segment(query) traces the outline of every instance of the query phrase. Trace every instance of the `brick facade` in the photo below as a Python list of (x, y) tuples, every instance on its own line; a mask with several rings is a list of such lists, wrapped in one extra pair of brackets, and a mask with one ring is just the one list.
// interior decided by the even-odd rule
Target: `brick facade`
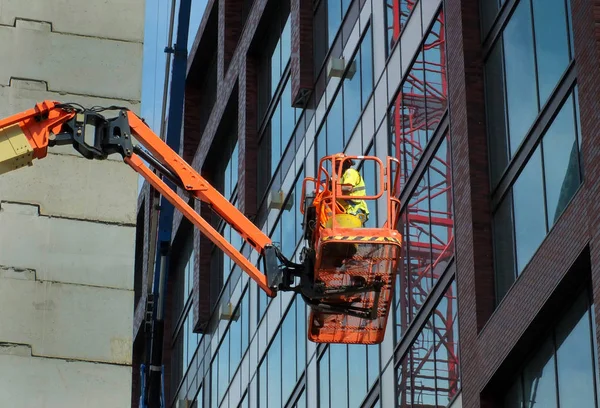
[[(538, 333), (534, 329), (548, 322), (559, 305), (556, 296), (569, 294), (588, 258), (591, 267), (597, 322), (600, 320), (600, 186), (597, 182), (600, 176), (600, 151), (598, 117), (600, 107), (600, 0), (571, 0), (583, 148), (584, 183), (521, 275), (499, 305), (495, 308), (491, 204), (485, 121), (483, 63), (479, 16), (479, 0), (444, 1), (447, 43), (450, 123), (456, 239), (456, 272), (458, 293), (462, 394), (463, 407), (495, 407), (506, 378), (511, 378)], [(258, 62), (249, 50), (268, 1), (255, 0), (243, 27), (241, 16), (233, 7), (244, 1), (219, 0), (209, 3), (200, 31), (209, 23), (210, 14), (218, 26), (217, 95), (205, 128), (197, 132), (196, 82), (188, 80), (185, 119), (184, 155), (203, 176), (210, 149), (217, 142), (219, 125), (224, 121), (226, 108), (236, 99), (239, 159), (238, 201), (241, 211), (252, 219), (257, 212), (256, 175), (258, 140), (257, 76)], [(320, 91), (314, 83), (312, 53), (312, 2), (307, 0), (291, 0), (292, 44), (291, 68), (292, 98), (295, 102), (303, 89)], [(195, 229), (193, 234), (196, 253), (193, 284), (195, 331), (202, 331), (209, 319), (214, 298), (210, 264), (211, 243)], [(136, 333), (140, 326), (145, 298), (144, 293), (136, 310)], [(210, 209), (196, 201), (195, 209), (210, 220)], [(146, 229), (154, 202), (146, 198)], [(189, 61), (197, 59), (195, 52), (200, 49), (198, 36)], [(181, 215), (176, 212), (174, 225), (176, 230), (181, 226)], [(147, 254), (149, 235), (143, 244)], [(147, 185), (142, 193), (149, 198)], [(145, 259), (144, 279), (148, 276)]]
[[(600, 230), (598, 211), (599, 202), (597, 181), (599, 173), (598, 122), (600, 83), (599, 59), (600, 29), (600, 1), (572, 0), (576, 68), (578, 80), (583, 152), (584, 183), (546, 238), (530, 262), (499, 305), (494, 309), (494, 279), (487, 149), (486, 145), (482, 58), (477, 0), (445, 1), (447, 31), (450, 114), (455, 204), (457, 275), (463, 407), (497, 407), (506, 387), (525, 357), (534, 349), (541, 332), (552, 323), (552, 319), (586, 277), (591, 262), (595, 302), (597, 306), (600, 293), (600, 253), (597, 242)], [(596, 306), (596, 320), (600, 317)]]

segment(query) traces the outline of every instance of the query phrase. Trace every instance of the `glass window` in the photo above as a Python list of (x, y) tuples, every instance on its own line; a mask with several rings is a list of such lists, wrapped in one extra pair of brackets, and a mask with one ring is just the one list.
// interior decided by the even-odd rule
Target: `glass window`
[(361, 43), (360, 48), (361, 66), (360, 70), (361, 74), (361, 108), (365, 107), (373, 91), (373, 58), (372, 35), (372, 31), (371, 26), (369, 26)]
[(398, 383), (398, 407), (407, 407), (417, 404), (421, 406), (445, 406), (460, 392), (460, 374), (458, 352), (458, 330), (456, 292), (456, 286), (454, 281), (442, 297), (436, 306), (436, 310), (430, 315), (421, 331), (411, 346), (407, 354), (401, 358), (396, 367), (396, 376)]
[(333, 391), (330, 396), (331, 406), (333, 408), (341, 407), (339, 408), (348, 407), (348, 361), (347, 346), (340, 344), (331, 344), (329, 347), (329, 354), (331, 371), (330, 382), (330, 389)]
[(487, 56), (485, 66), (486, 84), (487, 132), (489, 137), (492, 188), (495, 187), (511, 159), (516, 153), (533, 124), (542, 106), (547, 103), (549, 96), (556, 87), (572, 59), (570, 41), (571, 36), (569, 7), (564, 0), (523, 0), (518, 2), (509, 18), (503, 31)]
[(560, 407), (595, 407), (594, 376), (594, 350), (592, 339), (595, 335), (595, 326), (590, 326), (590, 316), (589, 305), (584, 294), (577, 301), (562, 321), (558, 325), (556, 330), (557, 356), (557, 370), (559, 382)]
[(544, 172), (546, 188), (548, 212), (548, 225), (553, 225), (561, 214), (580, 184), (578, 148), (576, 137), (573, 98), (572, 94), (565, 103), (544, 136), (542, 143), (544, 162)]
[(492, 186), (495, 186), (498, 182), (508, 163), (509, 157), (507, 138), (506, 114), (504, 94), (504, 78), (502, 50), (502, 43), (498, 42), (494, 47), (485, 66), (485, 88), (488, 138), (490, 146), (489, 147), (491, 175)]
[(270, 407), (282, 407), (282, 377), (281, 354), (282, 350), (281, 345), (281, 333), (278, 332), (270, 346), (268, 353), (268, 370), (267, 374), (268, 378), (268, 399)]
[(307, 332), (307, 307), (303, 300), (296, 298), (295, 302), (297, 315), (296, 318), (296, 355), (297, 361), (296, 365), (297, 369), (296, 375), (296, 379), (299, 379), (302, 374), (305, 370), (307, 361), (306, 360)]
[(542, 137), (541, 141), (519, 175), (511, 188), (494, 213), (494, 235), (496, 282), (496, 294), (498, 303), (512, 284), (516, 276), (521, 273), (539, 247), (545, 237), (573, 197), (582, 181), (580, 170), (580, 152), (578, 148), (577, 125), (579, 116), (575, 103), (577, 87), (566, 100)]
[(319, 400), (319, 408), (328, 408), (330, 405), (330, 398), (329, 396), (331, 388), (330, 387), (330, 374), (329, 353), (330, 349), (328, 348), (323, 354), (318, 363), (319, 389), (318, 388)]
[(569, 37), (567, 25), (567, 18), (564, 0), (532, 0), (535, 32), (535, 39), (540, 99), (540, 104), (543, 106), (555, 87), (568, 65), (570, 60), (569, 45)]
[(293, 390), (296, 383), (296, 355), (295, 351), (296, 347), (296, 337), (304, 334), (300, 333), (296, 333), (296, 308), (293, 302), (285, 318), (281, 327), (282, 345), (282, 354), (281, 361), (283, 369), (282, 384), (282, 389), (283, 403), (285, 403)]
[(526, 360), (522, 371), (518, 374), (505, 397), (504, 406), (508, 408), (535, 407), (574, 407), (591, 408), (596, 406), (597, 393), (595, 382), (594, 363), (597, 357), (593, 343), (595, 332), (591, 325), (591, 318), (592, 306), (587, 288), (574, 302), (546, 336), (532, 356)]
[(554, 365), (553, 347), (551, 341), (546, 341), (536, 355), (523, 372), (524, 396), (528, 407), (535, 408), (557, 407), (555, 387), (556, 382)]
[(508, 115), (508, 123), (510, 139), (510, 152), (513, 156), (531, 125), (537, 114), (538, 110), (535, 70), (535, 58), (532, 34), (532, 22), (529, 1), (521, 1), (518, 5), (503, 34), (504, 45)]
[(327, 141), (326, 154), (328, 155), (343, 152), (344, 148), (343, 129), (343, 102), (342, 91), (340, 90), (327, 116), (326, 122), (327, 132)]
[(499, 0), (480, 0), (481, 16), (482, 34), (484, 39), (490, 29), (498, 13), (499, 9)]
[(327, 0), (328, 29), (328, 42), (330, 47), (332, 45), (338, 30), (341, 24), (342, 18), (341, 0)]
[(509, 192), (507, 197), (502, 202), (494, 216), (493, 222), (494, 236), (494, 249), (496, 284), (496, 297), (498, 301), (503, 298), (506, 293), (515, 280), (515, 261), (514, 248), (512, 208), (512, 192)]
[(386, 55), (390, 55), (391, 50), (399, 40), (406, 25), (409, 17), (417, 2), (413, 0), (386, 0), (386, 7), (387, 33), (386, 51)]
[(423, 54), (425, 82), (426, 106), (426, 124), (427, 140), (430, 140), (442, 117), (446, 110), (447, 104), (446, 94), (447, 94), (445, 56), (444, 33), (443, 17), (440, 13), (436, 19), (429, 33), (428, 33), (423, 46)]
[(389, 138), (392, 149), (391, 154), (399, 160), (402, 164), (404, 180), (408, 180), (421, 158), (441, 120), (447, 108), (447, 81), (445, 61), (444, 18), (441, 12), (437, 15), (431, 30), (427, 34), (422, 48), (409, 70), (397, 96), (388, 110)]
[(518, 178), (513, 188), (515, 229), (517, 268), (520, 273), (531, 258), (541, 243), (546, 234), (546, 221), (544, 211), (544, 200), (543, 179), (541, 157), (539, 147), (534, 153)]

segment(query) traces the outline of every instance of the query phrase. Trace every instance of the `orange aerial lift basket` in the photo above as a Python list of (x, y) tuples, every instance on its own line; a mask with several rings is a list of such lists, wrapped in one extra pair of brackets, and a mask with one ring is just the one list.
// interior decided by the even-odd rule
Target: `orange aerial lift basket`
[[(401, 202), (395, 197), (396, 183), (391, 167), (399, 168), (397, 160), (388, 156), (386, 166), (378, 157), (337, 154), (321, 158), (316, 178), (305, 178), (303, 185), (301, 211), (304, 216), (304, 237), (310, 243), (303, 253), (304, 261), (308, 272), (313, 271), (305, 287), (312, 287), (312, 293), (301, 292), (311, 309), (309, 321), (308, 337), (312, 342), (325, 343), (376, 344), (383, 340), (394, 291), (395, 275), (401, 259), (402, 236), (397, 229)], [(358, 196), (341, 188), (346, 163), (357, 163), (359, 174), (368, 166), (375, 165), (375, 178), (365, 180), (366, 191)], [(354, 214), (349, 204), (355, 204), (364, 199), (370, 218), (365, 224), (365, 213)]]

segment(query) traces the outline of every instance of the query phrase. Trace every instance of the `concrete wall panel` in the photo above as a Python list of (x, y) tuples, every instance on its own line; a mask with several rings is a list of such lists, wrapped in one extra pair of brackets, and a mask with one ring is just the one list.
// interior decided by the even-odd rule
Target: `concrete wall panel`
[(3, 57), (0, 66), (0, 83), (7, 85), (12, 77), (46, 81), (51, 91), (124, 99), (139, 100), (141, 92), (141, 80), (142, 44), (55, 33), (50, 31), (50, 25), (18, 21), (16, 27), (0, 26), (0, 53)]
[(53, 30), (57, 32), (117, 39), (139, 42), (143, 41), (144, 8), (145, 0), (111, 0), (82, 2), (77, 0), (28, 1), (18, 0), (0, 0), (0, 25), (14, 26), (17, 18), (43, 21), (52, 23)]
[(133, 280), (134, 260), (132, 255), (135, 250), (135, 227), (114, 225), (42, 216), (38, 215), (37, 206), (4, 203), (0, 203), (0, 223), (3, 232), (0, 236), (0, 268), (5, 267), (33, 270), (38, 281), (50, 281), (109, 287), (133, 290)]
[(35, 160), (33, 166), (4, 174), (0, 179), (0, 201), (7, 201), (38, 204), (42, 215), (47, 215), (108, 222), (135, 224), (137, 174), (124, 163), (113, 161), (94, 161), (68, 155), (52, 155), (41, 160)]
[(4, 354), (0, 349), (0, 400), (3, 406), (12, 407), (72, 408), (79, 407), (93, 408), (122, 407), (130, 400), (131, 376), (131, 368), (124, 366), (108, 365), (43, 358), (10, 354)]
[(131, 364), (132, 342), (133, 291), (108, 289), (86, 286), (35, 281), (30, 279), (16, 279), (8, 277), (0, 279), (0, 320), (2, 324), (2, 342), (31, 345), (32, 355), (121, 364)]

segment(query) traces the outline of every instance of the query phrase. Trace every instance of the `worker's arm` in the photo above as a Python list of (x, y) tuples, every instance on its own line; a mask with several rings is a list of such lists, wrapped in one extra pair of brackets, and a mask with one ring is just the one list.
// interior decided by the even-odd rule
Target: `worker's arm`
[[(27, 165), (31, 165), (34, 158), (40, 159), (46, 156), (48, 146), (71, 144), (87, 159), (106, 159), (110, 154), (119, 153), (127, 164), (142, 176), (206, 236), (249, 275), (270, 296), (274, 295), (273, 289), (280, 280), (279, 261), (286, 262), (269, 238), (164, 142), (134, 113), (126, 109), (113, 107), (108, 109), (119, 110), (119, 116), (107, 119), (99, 113), (105, 109), (86, 110), (76, 105), (46, 101), (27, 111), (0, 121), (0, 174)], [(263, 256), (266, 274), (262, 273), (163, 181), (144, 161), (150, 164), (163, 175), (198, 199), (211, 205), (212, 209), (237, 231), (243, 239)], [(85, 133), (91, 126), (94, 130), (93, 136)], [(134, 137), (139, 144), (134, 146)]]

